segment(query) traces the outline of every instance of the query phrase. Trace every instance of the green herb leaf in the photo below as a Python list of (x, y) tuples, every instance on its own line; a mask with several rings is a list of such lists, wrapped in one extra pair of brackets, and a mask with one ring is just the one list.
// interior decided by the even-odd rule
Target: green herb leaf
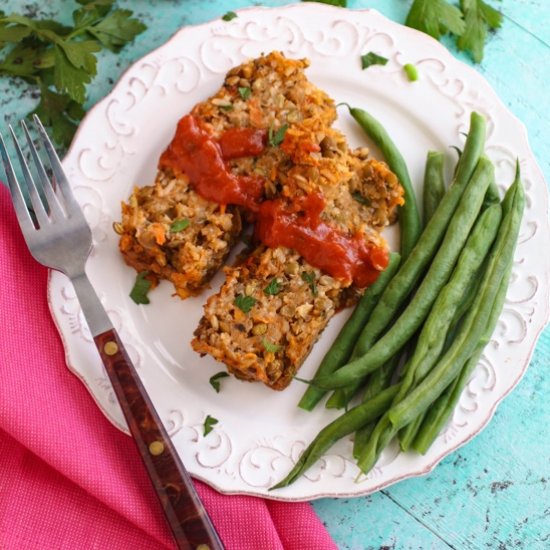
[(282, 346), (268, 341), (266, 338), (262, 338), (262, 344), (266, 351), (268, 352), (275, 353), (280, 350)]
[(228, 373), (224, 371), (221, 371), (216, 374), (211, 377), (210, 376), (209, 382), (216, 392), (217, 393), (219, 393), (220, 389), (220, 379), (222, 379), (226, 377), (230, 377)]
[(220, 105), (220, 108), (226, 111), (230, 111), (233, 110), (234, 106), (233, 105), (229, 103), (230, 104)]
[(251, 296), (249, 296), (238, 294), (235, 298), (234, 303), (240, 310), (247, 314), (256, 303), (257, 300)]
[(251, 93), (251, 89), (248, 87), (238, 87), (238, 91), (240, 96), (243, 100), (247, 100), (250, 97)]
[(203, 428), (204, 429), (203, 434), (205, 436), (209, 434), (213, 429), (213, 426), (217, 424), (219, 421), (215, 418), (209, 415), (208, 414), (204, 421)]
[(147, 295), (151, 288), (152, 284), (150, 281), (145, 278), (149, 273), (149, 271), (144, 271), (137, 274), (136, 280), (133, 288), (130, 293), (130, 298), (137, 304), (149, 304), (150, 301)]
[(385, 65), (388, 63), (388, 59), (375, 53), (371, 51), (361, 56), (361, 65), (363, 70), (364, 70), (373, 65)]
[(73, 19), (76, 30), (80, 31), (99, 22), (110, 10), (113, 3), (112, 1), (106, 2), (105, 3), (93, 2), (89, 2), (81, 8), (73, 12)]
[(174, 233), (182, 231), (187, 228), (190, 224), (190, 220), (186, 218), (182, 219), (179, 219), (173, 222), (170, 226), (170, 232)]
[(239, 16), (233, 11), (229, 11), (222, 16), (222, 20), (226, 21), (230, 21)]
[(365, 197), (358, 191), (354, 191), (351, 195), (354, 200), (361, 204), (366, 206), (370, 205), (370, 203), (369, 199)]
[(278, 129), (279, 130), (274, 131), (273, 126), (270, 126), (268, 130), (268, 141), (269, 145), (274, 146), (279, 146), (283, 141), (289, 125), (285, 124)]
[(306, 282), (307, 282), (310, 288), (313, 295), (316, 296), (318, 292), (317, 287), (315, 281), (315, 273), (313, 272), (304, 272), (301, 274), (301, 278)]
[(37, 114), (44, 125), (51, 127), (53, 139), (58, 143), (68, 147), (76, 130), (78, 121), (84, 116), (84, 110), (80, 104), (75, 102), (66, 94), (59, 94), (49, 90), (46, 86), (42, 86), (40, 102), (36, 108), (31, 114)]
[(282, 287), (279, 283), (276, 278), (273, 278), (269, 283), (263, 290), (264, 294), (269, 295), (276, 295), (280, 292)]
[(54, 69), (54, 82), (57, 89), (62, 93), (66, 93), (75, 101), (82, 104), (86, 98), (86, 91), (85, 84), (91, 82), (91, 75), (84, 69), (76, 68), (69, 60), (60, 46), (54, 45), (54, 58), (55, 62)]
[(136, 36), (144, 31), (147, 27), (137, 19), (131, 17), (134, 13), (129, 10), (118, 9), (110, 13), (102, 20), (98, 23), (88, 28), (87, 32), (97, 39), (101, 44), (113, 52), (117, 52), (128, 43), (132, 41)]
[(8, 42), (13, 43), (20, 43), (21, 41), (32, 33), (32, 29), (26, 26), (20, 25), (11, 25), (10, 27), (8, 23), (0, 23), (0, 47), (3, 47), (4, 43)]
[(418, 72), (416, 67), (412, 64), (405, 64), (403, 68), (408, 77), (409, 81), (413, 82), (418, 80)]
[(40, 116), (44, 124), (51, 127), (54, 140), (59, 144), (68, 146), (83, 112), (82, 106), (86, 99), (86, 86), (97, 73), (97, 53), (104, 47), (117, 51), (147, 27), (131, 16), (132, 12), (125, 10), (112, 10), (114, 0), (77, 0), (81, 7), (73, 12), (74, 27), (70, 27), (49, 19), (36, 19), (17, 14), (6, 16), (0, 11), (0, 49), (4, 48), (4, 56), (0, 61), (0, 73), (22, 78), (38, 87), (41, 93), (40, 103), (34, 112)]
[(441, 36), (449, 32), (457, 36), (462, 34), (465, 29), (465, 24), (462, 18), (462, 14), (458, 8), (448, 3), (448, 0), (414, 0), (405, 23), (408, 26), (424, 32), (439, 40)]
[(489, 28), (495, 30), (501, 26), (502, 22), (502, 15), (496, 10), (487, 4), (482, 0), (461, 0), (460, 5), (464, 14), (465, 24), (465, 30), (457, 40), (457, 45), (460, 50), (465, 50), (470, 52), (474, 61), (478, 63), (482, 61), (484, 53), (484, 46)]
[(346, 7), (347, 5), (347, 0), (301, 0), (304, 2), (316, 2), (335, 6), (342, 7)]
[(85, 70), (89, 75), (94, 76), (97, 74), (96, 66), (97, 60), (93, 53), (100, 51), (101, 47), (95, 41), (87, 40), (88, 41), (71, 42), (59, 39), (58, 44), (65, 54), (72, 65), (76, 68)]
[(36, 49), (21, 43), (12, 48), (0, 63), (0, 71), (16, 76), (27, 77), (34, 75), (39, 71), (37, 64), (41, 62), (41, 57), (39, 53)]

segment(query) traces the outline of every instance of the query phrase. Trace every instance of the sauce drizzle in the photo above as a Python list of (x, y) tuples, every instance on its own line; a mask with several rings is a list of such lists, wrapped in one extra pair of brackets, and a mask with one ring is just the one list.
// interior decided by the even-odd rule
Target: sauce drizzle
[(321, 192), (289, 199), (262, 200), (263, 181), (260, 177), (235, 175), (230, 172), (225, 161), (235, 158), (260, 155), (266, 149), (266, 131), (252, 128), (232, 128), (223, 133), (218, 140), (214, 139), (198, 118), (187, 114), (179, 121), (176, 134), (161, 158), (159, 164), (184, 173), (188, 176), (192, 186), (203, 198), (221, 204), (231, 204), (244, 207), (252, 214), (255, 221), (255, 236), (268, 247), (283, 246), (294, 249), (309, 263), (336, 278), (363, 288), (373, 283), (381, 271), (387, 267), (389, 256), (388, 249), (367, 243), (360, 232), (351, 236), (329, 225), (320, 218), (326, 203)]

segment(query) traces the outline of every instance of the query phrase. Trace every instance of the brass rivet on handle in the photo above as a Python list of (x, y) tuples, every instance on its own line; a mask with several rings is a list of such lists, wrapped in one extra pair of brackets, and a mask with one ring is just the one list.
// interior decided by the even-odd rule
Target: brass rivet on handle
[(206, 544), (201, 544), (195, 548), (197, 549), (195, 550), (212, 550), (209, 548), (211, 547)]
[(113, 341), (109, 341), (105, 343), (104, 347), (104, 351), (108, 356), (112, 356), (116, 354), (118, 351), (118, 345)]
[(149, 446), (149, 451), (153, 456), (157, 456), (163, 453), (165, 448), (163, 443), (161, 442), (163, 441), (153, 441)]

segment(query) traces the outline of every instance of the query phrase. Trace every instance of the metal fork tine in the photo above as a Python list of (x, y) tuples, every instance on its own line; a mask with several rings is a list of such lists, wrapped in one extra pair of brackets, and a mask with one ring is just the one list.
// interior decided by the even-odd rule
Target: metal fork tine
[(60, 160), (38, 116), (33, 114), (33, 119), (37, 128), (50, 161), (54, 177), (61, 190), (62, 194), (66, 201), (67, 207), (78, 206), (62, 167)]
[(31, 174), (14, 131), (11, 125), (8, 126), (14, 142), (16, 151), (26, 183), (34, 212), (40, 227), (48, 223), (49, 223), (48, 215), (46, 211), (43, 203), (39, 195), (33, 178)]
[(39, 177), (49, 205), (50, 211), (50, 216), (55, 219), (55, 218), (64, 217), (65, 215), (61, 206), (59, 200), (47, 175), (43, 164), (39, 156), (33, 141), (28, 130), (26, 123), (22, 119), (21, 124), (24, 131), (36, 168)]
[(2, 135), (0, 133), (0, 152), (3, 162), (5, 171), (7, 178), (12, 199), (18, 220), (25, 236), (31, 234), (35, 229), (34, 224), (29, 211), (27, 207), (20, 187), (16, 177), (6, 149), (5, 143)]

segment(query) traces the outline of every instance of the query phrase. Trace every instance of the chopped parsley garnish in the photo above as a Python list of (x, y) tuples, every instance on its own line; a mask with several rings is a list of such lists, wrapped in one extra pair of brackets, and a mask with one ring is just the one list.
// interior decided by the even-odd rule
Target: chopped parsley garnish
[(247, 100), (250, 97), (251, 93), (251, 89), (248, 87), (238, 87), (238, 91), (240, 96), (243, 100)]
[(274, 146), (279, 146), (283, 142), (288, 126), (286, 123), (285, 125), (281, 126), (278, 130), (274, 131), (273, 126), (270, 126), (268, 130), (268, 141), (269, 145)]
[(230, 111), (234, 108), (232, 104), (228, 103), (229, 104), (221, 105), (220, 104), (220, 108), (226, 111)]
[(413, 82), (418, 80), (418, 72), (416, 67), (412, 64), (405, 64), (403, 68), (408, 77), (409, 81)]
[(217, 393), (219, 393), (220, 389), (220, 379), (227, 377), (230, 377), (228, 373), (224, 371), (221, 371), (216, 374), (211, 377), (210, 376), (209, 382), (216, 392)]
[(226, 21), (230, 21), (239, 16), (233, 11), (229, 11), (222, 16), (222, 20)]
[(282, 287), (280, 283), (278, 282), (276, 278), (273, 278), (269, 283), (263, 290), (264, 294), (269, 295), (276, 295), (280, 292)]
[(282, 346), (273, 343), (269, 341), (265, 338), (262, 338), (262, 344), (266, 351), (271, 353), (275, 353), (280, 350)]
[(137, 304), (149, 304), (150, 301), (147, 295), (151, 288), (152, 284), (149, 280), (145, 278), (149, 273), (149, 271), (144, 271), (137, 274), (136, 280), (132, 289), (129, 295), (132, 300)]
[(368, 198), (363, 196), (359, 191), (356, 191), (352, 192), (352, 198), (359, 203), (366, 206), (370, 205), (370, 202)]
[(249, 313), (251, 309), (255, 304), (257, 300), (254, 297), (240, 294), (235, 297), (234, 303), (239, 309), (245, 313)]
[(314, 272), (304, 272), (301, 274), (301, 278), (306, 282), (307, 282), (310, 288), (313, 295), (316, 296), (317, 294), (317, 287), (315, 281), (315, 276)]
[(368, 53), (361, 56), (361, 65), (363, 70), (373, 65), (385, 65), (388, 63), (388, 59), (375, 53), (371, 51)]
[(342, 7), (346, 7), (347, 5), (347, 0), (303, 0), (301, 1), (307, 2), (311, 2), (316, 1), (316, 2), (335, 6)]
[(217, 419), (209, 415), (206, 416), (203, 426), (204, 430), (203, 435), (205, 436), (209, 434), (213, 429), (213, 426), (219, 422)]
[(182, 231), (187, 228), (190, 224), (190, 220), (186, 218), (182, 219), (179, 219), (173, 222), (170, 226), (170, 232), (174, 233)]

